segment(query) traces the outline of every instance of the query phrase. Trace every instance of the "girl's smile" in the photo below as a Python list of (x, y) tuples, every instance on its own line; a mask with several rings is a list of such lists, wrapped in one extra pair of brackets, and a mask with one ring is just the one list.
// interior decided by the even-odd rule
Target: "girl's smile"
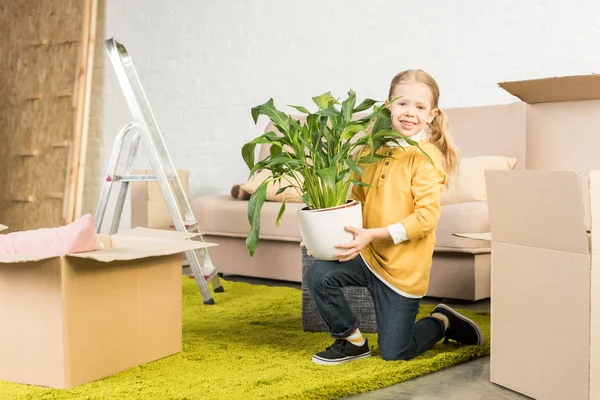
[(433, 119), (437, 113), (437, 109), (433, 107), (433, 100), (431, 91), (428, 86), (422, 83), (414, 82), (404, 82), (396, 86), (391, 100), (396, 99), (393, 103), (388, 106), (392, 115), (392, 128), (396, 131), (406, 136), (412, 136), (422, 131)]

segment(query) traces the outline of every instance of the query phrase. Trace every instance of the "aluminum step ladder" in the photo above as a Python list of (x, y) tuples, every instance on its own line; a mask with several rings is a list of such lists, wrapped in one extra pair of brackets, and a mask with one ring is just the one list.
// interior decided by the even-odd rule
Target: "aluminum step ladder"
[[(100, 233), (109, 202), (111, 190), (116, 183), (118, 187), (118, 195), (109, 234), (117, 232), (130, 182), (138, 182), (157, 181), (173, 221), (174, 228), (178, 231), (198, 233), (196, 240), (204, 241), (199, 225), (194, 216), (189, 202), (165, 144), (130, 57), (125, 47), (113, 38), (105, 40), (105, 46), (133, 118), (133, 122), (126, 124), (118, 133), (109, 162), (106, 175), (95, 216), (96, 224), (96, 231)], [(212, 285), (214, 292), (223, 292), (224, 290), (217, 274), (217, 267), (213, 264), (207, 249), (186, 251), (186, 256), (205, 305), (216, 304), (208, 287), (209, 281)], [(140, 141), (155, 175), (140, 175), (132, 174), (135, 159), (140, 143)], [(130, 138), (129, 153), (123, 167), (119, 165), (126, 141)]]

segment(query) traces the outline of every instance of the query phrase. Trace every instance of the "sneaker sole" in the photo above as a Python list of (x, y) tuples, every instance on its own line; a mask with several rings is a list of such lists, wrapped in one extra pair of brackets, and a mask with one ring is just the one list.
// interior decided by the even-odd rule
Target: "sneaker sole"
[(485, 339), (484, 339), (482, 331), (480, 329), (477, 324), (468, 318), (456, 312), (456, 311), (449, 307), (444, 304), (439, 304), (435, 307), (438, 308), (442, 308), (451, 313), (456, 317), (466, 322), (472, 327), (474, 328), (477, 334), (478, 338), (478, 343), (475, 345), (479, 345), (481, 346), (485, 344)]
[(357, 360), (364, 359), (371, 357), (371, 353), (369, 350), (369, 352), (361, 355), (349, 357), (341, 358), (343, 359), (332, 360), (324, 359), (317, 356), (313, 356), (312, 359), (313, 362), (319, 365), (337, 365), (348, 362)]

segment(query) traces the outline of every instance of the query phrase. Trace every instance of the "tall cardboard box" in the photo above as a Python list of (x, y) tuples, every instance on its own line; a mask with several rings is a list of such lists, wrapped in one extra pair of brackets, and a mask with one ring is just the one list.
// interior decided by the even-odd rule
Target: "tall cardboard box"
[(57, 388), (69, 388), (180, 352), (182, 344), (182, 324), (181, 253), (188, 250), (215, 246), (209, 243), (190, 240), (194, 235), (183, 232), (135, 229), (115, 235), (101, 237), (104, 250), (46, 258), (29, 255), (0, 255), (0, 380)]
[[(536, 399), (600, 399), (600, 231), (600, 170), (589, 173), (589, 189), (583, 190), (580, 174), (573, 171), (486, 171), (486, 178), (491, 234), (457, 235), (475, 239), (492, 241), (491, 334), (491, 381)], [(587, 233), (585, 221), (584, 199), (589, 199), (592, 229)]]

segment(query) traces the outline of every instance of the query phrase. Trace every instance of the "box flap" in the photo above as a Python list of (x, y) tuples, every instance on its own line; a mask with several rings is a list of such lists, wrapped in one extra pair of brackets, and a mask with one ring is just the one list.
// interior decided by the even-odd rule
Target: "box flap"
[[(600, 237), (599, 233), (600, 227), (600, 170), (592, 170), (589, 174), (591, 220), (592, 252), (592, 263), (590, 285), (590, 291), (592, 294), (590, 297), (590, 377), (600, 377), (600, 297), (598, 294), (600, 291)], [(590, 379), (590, 393), (597, 397), (600, 392), (600, 381), (597, 379)]]
[(600, 75), (593, 74), (588, 75), (557, 77), (529, 80), (502, 82), (497, 85), (509, 93), (530, 104), (550, 102), (573, 101), (578, 100), (591, 100), (600, 99)]
[(532, 170), (496, 171), (488, 170), (486, 174), (486, 182), (491, 232), (495, 242), (532, 246), (589, 254), (590, 250), (585, 225), (580, 175), (572, 171), (550, 171)]
[(40, 261), (48, 259), (56, 258), (56, 256), (47, 256), (36, 254), (0, 254), (0, 264), (6, 264), (19, 263)]
[(119, 232), (111, 236), (116, 237), (131, 237), (152, 238), (156, 239), (177, 240), (182, 240), (194, 238), (199, 236), (202, 234), (195, 232), (182, 232), (171, 230), (154, 229), (142, 227), (137, 227), (132, 229)]
[(600, 179), (600, 170), (593, 170), (589, 172), (590, 207), (591, 221), (591, 232), (592, 252), (597, 256), (600, 251)]
[(483, 233), (454, 233), (453, 236), (461, 237), (464, 238), (477, 240), (484, 241), (492, 241), (492, 237), (491, 232), (487, 232)]
[(170, 255), (191, 250), (206, 248), (217, 246), (217, 244), (190, 240), (172, 240), (158, 239), (143, 237), (130, 237), (124, 236), (118, 237), (114, 235), (111, 241), (111, 247), (96, 251), (66, 255), (71, 257), (91, 259), (102, 262), (123, 261), (152, 257)]

